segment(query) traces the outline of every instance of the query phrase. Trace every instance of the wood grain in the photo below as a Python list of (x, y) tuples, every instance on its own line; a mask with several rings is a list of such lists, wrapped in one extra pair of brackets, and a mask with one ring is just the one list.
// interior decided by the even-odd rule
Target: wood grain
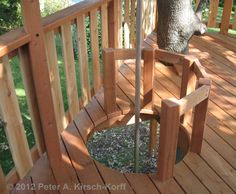
[(110, 47), (107, 45), (109, 45), (108, 32), (108, 6), (107, 4), (103, 4), (101, 7), (101, 22), (102, 38), (102, 48), (106, 48)]
[(66, 122), (65, 113), (64, 107), (62, 94), (61, 87), (60, 77), (58, 64), (57, 53), (56, 49), (55, 36), (53, 31), (51, 31), (46, 34), (45, 35), (45, 43), (47, 56), (49, 72), (50, 72), (50, 82), (53, 100), (54, 108), (56, 116), (56, 119), (58, 131), (59, 134), (64, 130), (67, 124)]
[(69, 107), (70, 120), (72, 121), (74, 119), (80, 108), (78, 96), (77, 82), (76, 77), (76, 71), (75, 67), (74, 54), (72, 40), (71, 23), (64, 24), (66, 25), (61, 26), (62, 50), (63, 52), (64, 65), (66, 78), (67, 95)]
[[(0, 104), (1, 114), (6, 124), (5, 131), (7, 137), (15, 167), (20, 177), (23, 178), (29, 171), (32, 168), (33, 164), (26, 136), (20, 110), (19, 105), (16, 94), (12, 74), (11, 68), (8, 57), (4, 56), (0, 61)], [(21, 146), (18, 146), (20, 142)]]
[(210, 2), (209, 17), (207, 25), (209, 27), (216, 27), (216, 20), (218, 12), (219, 0), (211, 0)]
[(81, 89), (82, 87), (83, 102), (84, 106), (88, 103), (91, 98), (90, 89), (89, 75), (88, 68), (88, 62), (87, 43), (86, 34), (85, 29), (86, 31), (85, 22), (85, 15), (80, 15), (82, 16), (77, 17), (77, 27), (78, 43), (79, 59), (80, 73)]
[(98, 35), (99, 37), (98, 30), (98, 22), (97, 13), (97, 9), (95, 9), (90, 11), (90, 25), (91, 43), (92, 54), (93, 72), (93, 77), (94, 89), (95, 93), (100, 89), (101, 85), (100, 65), (99, 48), (99, 42)]
[(18, 54), (19, 52), (20, 66), (21, 72), (25, 90), (26, 94), (26, 98), (31, 118), (32, 127), (33, 127), (34, 136), (36, 143), (37, 148), (40, 156), (46, 151), (42, 127), (40, 117), (39, 109), (36, 95), (35, 88), (33, 81), (32, 71), (30, 65), (30, 61), (29, 50), (27, 46), (22, 46), (24, 47), (19, 48)]
[(38, 103), (39, 107), (41, 121), (43, 129), (46, 147), (51, 167), (57, 178), (58, 179), (62, 178), (63, 170), (61, 167), (61, 163), (62, 159), (60, 149), (57, 126), (53, 101), (50, 83), (50, 73), (48, 69), (47, 59), (45, 50), (46, 50), (44, 42), (44, 35), (42, 26), (41, 21), (41, 17), (40, 13), (39, 2), (35, 0), (29, 1), (24, 0), (21, 4), (24, 21), (24, 25), (25, 31), (31, 34), (31, 41), (29, 44), (29, 50), (31, 65), (32, 72), (36, 93)]
[(230, 23), (230, 18), (233, 5), (233, 0), (228, 0), (224, 2), (224, 8), (222, 17), (221, 21), (222, 21), (220, 29), (220, 33), (225, 34), (229, 33), (228, 32), (229, 27)]
[(164, 181), (169, 179), (173, 177), (174, 172), (174, 168), (176, 157), (177, 144), (179, 128), (180, 121), (179, 104), (173, 99), (174, 100), (171, 99), (167, 100), (163, 100), (161, 105), (160, 136), (160, 141), (158, 153), (158, 164), (157, 162), (158, 170), (158, 176), (160, 181)]

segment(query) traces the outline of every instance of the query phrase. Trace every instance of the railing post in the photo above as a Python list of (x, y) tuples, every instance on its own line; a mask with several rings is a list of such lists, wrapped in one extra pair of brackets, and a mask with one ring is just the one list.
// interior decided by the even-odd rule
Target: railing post
[(108, 10), (108, 27), (109, 43), (109, 47), (112, 48), (121, 48), (122, 46), (122, 4), (121, 0), (113, 0), (109, 3)]
[(104, 107), (107, 114), (110, 114), (116, 111), (116, 70), (117, 70), (114, 55), (114, 50), (112, 49), (103, 49), (103, 61), (104, 69), (103, 67), (104, 91)]
[(150, 136), (149, 147), (149, 154), (150, 158), (154, 153), (154, 157), (158, 156), (157, 155), (157, 131), (158, 123), (156, 119), (151, 119), (150, 122), (150, 133), (149, 138)]
[[(192, 66), (194, 62), (194, 59), (191, 58), (191, 56), (187, 56), (189, 57), (185, 57), (183, 65), (182, 78), (181, 85), (180, 98), (182, 98), (189, 94), (190, 93), (195, 89), (196, 81), (196, 77), (191, 69)], [(181, 118), (181, 122), (184, 123), (188, 122), (185, 119), (184, 114)]]
[[(195, 109), (193, 122), (192, 133), (191, 144), (190, 148), (191, 152), (197, 153), (200, 154), (202, 146), (203, 137), (205, 126), (207, 116), (207, 112), (209, 97), (207, 98), (196, 106)], [(200, 87), (204, 85), (208, 85), (209, 87), (211, 86), (211, 82), (209, 79), (201, 78), (200, 78), (198, 83), (198, 87)]]
[(216, 20), (218, 12), (219, 0), (210, 0), (210, 5), (209, 16), (208, 23), (208, 27), (216, 27)]
[[(235, 12), (234, 17), (234, 21), (232, 26), (232, 30), (233, 28), (235, 31), (236, 27), (236, 11)], [(235, 11), (236, 9), (236, 7), (235, 5)]]
[(31, 41), (29, 44), (29, 49), (31, 65), (31, 69), (35, 87), (37, 99), (39, 107), (40, 115), (41, 120), (44, 134), (45, 141), (48, 157), (52, 169), (56, 178), (63, 177), (63, 168), (61, 167), (62, 157), (60, 149), (60, 145), (58, 135), (57, 125), (55, 115), (53, 103), (50, 82), (50, 73), (48, 69), (47, 59), (45, 49), (44, 39), (44, 35), (41, 18), (39, 4), (39, 0), (21, 0), (22, 9), (23, 11), (24, 25), (25, 29), (31, 36)]
[(175, 99), (167, 99), (162, 101), (161, 107), (160, 126), (160, 141), (158, 153), (158, 163), (157, 161), (158, 169), (158, 176), (160, 181), (164, 181), (172, 177), (173, 177), (174, 165), (175, 165), (176, 157), (176, 153), (177, 147), (178, 137), (180, 122), (180, 112), (179, 105)]
[(225, 34), (229, 33), (228, 32), (228, 30), (230, 25), (230, 21), (231, 13), (233, 5), (233, 0), (228, 0), (224, 1), (224, 8), (221, 22), (220, 33)]
[(158, 22), (158, 2), (156, 2), (156, 9), (155, 22), (155, 27), (154, 32), (157, 32)]
[(154, 92), (153, 88), (154, 76), (154, 50), (150, 48), (150, 49), (147, 48), (143, 50), (143, 57), (144, 61), (143, 72), (143, 99), (144, 97), (143, 104), (143, 108), (148, 108), (152, 109), (153, 107), (153, 96)]

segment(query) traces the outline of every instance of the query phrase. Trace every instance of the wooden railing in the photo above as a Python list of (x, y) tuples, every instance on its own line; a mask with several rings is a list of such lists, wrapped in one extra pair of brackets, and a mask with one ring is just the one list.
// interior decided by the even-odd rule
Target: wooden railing
[[(177, 145), (177, 141), (179, 129), (185, 123), (192, 125), (191, 140), (190, 147), (190, 151), (197, 153), (201, 152), (202, 143), (203, 139), (203, 135), (207, 113), (208, 102), (211, 84), (211, 80), (209, 79), (207, 74), (205, 70), (197, 59), (190, 56), (185, 57), (180, 55), (175, 54), (172, 58), (175, 62), (180, 62), (177, 64), (182, 64), (183, 68), (182, 77), (181, 91), (179, 100), (175, 99), (167, 99), (162, 101), (161, 108), (161, 120), (159, 152), (159, 159), (158, 163), (159, 175), (160, 180), (164, 180), (168, 179), (173, 176), (173, 172), (175, 161)], [(192, 112), (194, 108), (193, 119), (193, 125), (191, 122), (191, 117), (185, 118), (184, 115), (190, 111)], [(161, 51), (163, 57), (160, 60), (168, 62), (168, 60), (165, 60), (166, 51)]]
[[(163, 50), (155, 49), (157, 50), (145, 49), (142, 51), (143, 67), (143, 102), (142, 109), (155, 109), (155, 105), (153, 103), (153, 97), (154, 61), (157, 60), (182, 65), (183, 69), (182, 76), (182, 82), (180, 98), (179, 100), (175, 99), (164, 99), (161, 104), (160, 121), (160, 133), (158, 157), (158, 176), (161, 181), (167, 180), (173, 176), (173, 171), (175, 163), (178, 137), (180, 127), (184, 127), (185, 122), (191, 125), (191, 121), (184, 118), (184, 115), (194, 108), (193, 120), (191, 138), (191, 152), (200, 153), (201, 149), (207, 111), (211, 82), (197, 58), (171, 53)], [(103, 52), (104, 75), (104, 102), (105, 110), (109, 116), (118, 110), (116, 110), (116, 90), (117, 76), (116, 76), (118, 69), (115, 62), (116, 60), (135, 59), (135, 50), (131, 49), (105, 49)], [(154, 110), (153, 112), (158, 112)]]
[[(56, 177), (64, 177), (59, 175), (63, 172), (61, 166), (61, 157), (60, 144), (58, 136), (74, 118), (81, 108), (87, 104), (92, 97), (103, 85), (102, 76), (99, 70), (102, 68), (100, 62), (102, 48), (106, 48), (110, 47), (117, 48), (129, 48), (135, 46), (135, 14), (136, 0), (125, 0), (123, 4), (121, 0), (98, 0), (84, 1), (56, 13), (41, 20), (38, 0), (22, 0), (22, 11), (24, 19), (24, 27), (0, 36), (0, 104), (1, 110), (0, 115), (6, 124), (5, 130), (15, 166), (7, 176), (4, 176), (0, 167), (0, 181), (1, 185), (0, 190), (4, 188), (5, 183), (15, 183), (25, 176), (32, 167), (35, 161), (46, 152), (47, 152), (51, 166)], [(29, 148), (18, 102), (15, 89), (10, 61), (13, 56), (19, 59), (20, 72), (23, 82), (34, 135), (36, 144), (32, 149)], [(145, 1), (144, 6), (143, 31), (145, 36), (155, 28), (155, 20), (149, 18), (150, 14), (156, 14), (155, 10), (156, 6), (154, 2)], [(65, 110), (62, 91), (62, 86), (58, 61), (58, 57), (57, 44), (54, 39), (59, 39), (62, 55), (62, 68), (65, 73), (66, 93), (66, 98), (68, 102), (68, 110)], [(91, 47), (91, 60), (88, 55), (88, 46)], [(75, 41), (74, 34), (77, 38), (77, 44), (72, 44)], [(123, 5), (125, 9), (124, 16), (122, 13)], [(78, 50), (78, 56), (76, 54), (75, 50)], [(81, 88), (81, 95), (79, 95), (79, 90)], [(78, 57), (78, 62), (74, 59)], [(78, 68), (80, 73), (78, 78)], [(93, 79), (93, 85), (90, 84)], [(87, 31), (90, 32), (88, 37)], [(89, 28), (85, 27), (89, 24)], [(92, 73), (88, 73), (92, 69)]]
[(225, 0), (224, 3), (223, 12), (222, 16), (221, 21), (217, 21), (217, 18), (219, 6), (219, 0), (210, 0), (210, 4), (209, 11), (208, 16), (209, 14), (208, 21), (206, 21), (207, 26), (213, 28), (220, 28), (220, 33), (225, 34), (227, 34), (229, 29), (233, 29), (236, 30), (236, 11), (234, 14), (234, 19), (232, 23), (231, 20), (231, 15), (233, 6), (233, 0)]
[[(102, 76), (100, 72), (100, 50), (107, 47), (118, 48), (135, 48), (135, 22), (136, 0), (117, 0), (87, 0), (58, 12), (41, 20), (38, 3), (36, 0), (30, 1), (22, 0), (23, 13), (25, 20), (25, 26), (0, 37), (0, 98), (1, 116), (6, 124), (6, 132), (15, 166), (7, 177), (7, 182), (17, 182), (19, 178), (23, 178), (32, 167), (34, 162), (47, 150), (53, 168), (58, 169), (61, 156), (58, 135), (76, 115), (80, 109), (87, 104), (92, 97), (103, 85)], [(165, 62), (167, 54), (169, 56), (167, 62), (181, 64), (183, 63), (183, 78), (181, 90), (181, 100), (173, 100), (163, 101), (163, 114), (171, 113), (171, 118), (175, 120), (172, 125), (178, 126), (178, 120), (183, 121), (188, 119), (182, 116), (187, 111), (195, 107), (191, 148), (192, 151), (199, 152), (201, 145), (198, 138), (202, 136), (210, 83), (204, 71), (197, 60), (187, 59), (182, 56), (170, 54), (164, 51), (155, 51), (155, 57)], [(36, 146), (30, 150), (26, 139), (20, 111), (15, 91), (11, 67), (8, 62), (12, 55), (16, 55), (20, 60), (20, 66), (33, 128)], [(217, 23), (216, 18), (220, 0), (210, 0), (209, 18), (207, 23), (209, 27), (220, 27), (221, 33), (226, 34), (230, 28), (236, 29), (236, 13), (232, 24), (230, 18), (234, 0), (225, 0), (223, 15), (220, 23)], [(156, 1), (145, 0), (143, 11), (143, 29), (144, 39), (156, 26)], [(63, 65), (65, 71), (68, 106), (68, 111), (65, 111), (61, 89), (60, 76), (57, 62), (58, 58), (55, 41), (57, 35), (61, 41)], [(72, 42), (72, 26), (76, 28), (76, 34), (78, 41), (78, 61), (80, 72), (80, 87), (77, 83), (76, 73), (75, 54)], [(151, 102), (152, 87), (150, 77), (146, 76), (144, 80), (145, 84), (144, 101), (147, 105)], [(115, 51), (115, 55), (108, 59), (124, 60), (129, 55), (134, 57), (134, 50), (126, 50), (126, 55), (121, 51)], [(86, 30), (85, 20), (90, 21), (90, 37), (86, 37)], [(89, 60), (87, 51), (88, 39), (91, 43), (91, 63)], [(105, 106), (110, 114), (113, 110), (114, 101), (106, 101), (112, 103)], [(109, 85), (105, 84), (105, 93), (110, 89), (114, 89), (112, 85), (117, 81), (113, 80)], [(174, 140), (172, 145), (166, 145), (162, 149), (166, 151), (167, 147), (171, 146), (172, 154), (176, 145)], [(169, 176), (173, 171), (163, 171), (162, 179)], [(148, 59), (145, 55), (150, 55), (151, 51), (146, 51), (143, 57), (144, 61)], [(114, 67), (104, 66), (107, 72), (110, 67), (111, 72), (115, 72)], [(92, 67), (94, 73), (89, 75), (89, 63)], [(4, 178), (0, 170), (0, 183), (4, 182)], [(82, 89), (82, 94), (78, 97), (78, 88)], [(165, 162), (172, 170), (173, 160), (172, 163)], [(175, 139), (178, 130), (176, 126), (176, 133), (171, 133)], [(152, 67), (148, 66), (147, 72), (152, 71)], [(197, 84), (198, 89), (191, 94)], [(190, 103), (193, 99), (200, 103)], [(98, 43), (101, 32), (101, 45)], [(92, 78), (94, 85), (89, 85)], [(124, 15), (121, 13), (124, 7)], [(115, 93), (107, 95), (115, 96)], [(99, 24), (102, 30), (98, 29)], [(163, 160), (166, 159), (164, 153)]]
[[(232, 21), (231, 21), (233, 6), (236, 10), (236, 5), (232, 4), (235, 2), (232, 0), (225, 0), (224, 2), (223, 13), (220, 19), (220, 20), (217, 21), (218, 14), (219, 14), (218, 10), (220, 7), (219, 2), (221, 1), (217, 0), (212, 0), (208, 1), (210, 2), (208, 9), (209, 10), (208, 13), (204, 13), (208, 15), (207, 19), (208, 20), (203, 22), (210, 28), (220, 28), (220, 33), (224, 34), (228, 34), (228, 30), (231, 29), (236, 30), (236, 11), (234, 11), (234, 15)], [(195, 0), (196, 6), (197, 6), (200, 1), (201, 0)], [(158, 14), (159, 13), (155, 14), (158, 15)]]

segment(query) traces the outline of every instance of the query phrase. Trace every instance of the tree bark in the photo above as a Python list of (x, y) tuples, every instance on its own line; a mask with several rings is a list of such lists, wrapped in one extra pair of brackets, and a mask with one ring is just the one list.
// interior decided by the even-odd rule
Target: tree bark
[(173, 52), (187, 54), (188, 52), (188, 45), (189, 41), (194, 34), (201, 35), (205, 33), (207, 29), (206, 25), (201, 22), (202, 12), (206, 0), (201, 0), (195, 13), (193, 9), (192, 0), (157, 0), (158, 4), (158, 17), (157, 38), (157, 42), (160, 49), (164, 49)]

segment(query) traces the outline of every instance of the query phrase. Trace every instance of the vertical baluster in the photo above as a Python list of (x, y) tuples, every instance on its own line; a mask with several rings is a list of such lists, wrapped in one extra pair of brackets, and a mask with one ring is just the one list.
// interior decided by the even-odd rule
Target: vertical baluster
[(24, 129), (23, 123), (17, 98), (15, 91), (14, 82), (13, 83), (12, 73), (8, 57), (4, 56), (0, 61), (0, 104), (1, 114), (3, 117), (3, 119), (6, 123), (5, 131), (6, 133), (10, 148), (17, 173), (19, 174), (20, 178), (23, 178), (29, 171), (32, 168), (33, 164), (27, 140)]
[(114, 0), (116, 1), (116, 5), (117, 9), (116, 8), (117, 16), (117, 23), (118, 35), (117, 33), (118, 37), (118, 41), (117, 48), (123, 48), (123, 34), (122, 25), (123, 19), (122, 14), (123, 16), (122, 11), (122, 0)]
[(36, 145), (39, 155), (42, 155), (46, 150), (45, 145), (42, 128), (37, 100), (36, 97), (35, 88), (33, 83), (33, 79), (31, 71), (30, 62), (29, 50), (27, 46), (24, 46), (18, 49), (18, 50), (20, 61), (20, 67), (24, 84), (26, 95), (27, 102), (31, 119)]
[(124, 3), (124, 46), (125, 48), (129, 48), (130, 46), (130, 0), (125, 0)]
[(234, 20), (232, 27), (232, 29), (236, 30), (236, 5), (235, 7)]
[(220, 30), (220, 33), (225, 34), (229, 33), (228, 32), (229, 27), (230, 23), (231, 12), (232, 10), (233, 4), (233, 0), (226, 0), (228, 1), (224, 1), (224, 8), (222, 18)]
[(101, 26), (102, 30), (101, 28), (102, 32), (102, 48), (108, 48), (109, 46), (108, 47), (109, 42), (108, 37), (108, 15), (107, 4), (103, 4), (101, 7)]
[(101, 85), (100, 67), (99, 50), (98, 30), (97, 13), (97, 9), (93, 9), (95, 10), (90, 11), (90, 20), (91, 38), (91, 45), (92, 53), (93, 71), (94, 89), (95, 93), (100, 89)]
[(158, 3), (156, 1), (156, 12), (155, 23), (155, 27), (154, 31), (157, 32), (158, 20)]
[(53, 100), (54, 108), (56, 116), (57, 126), (59, 135), (65, 128), (67, 123), (66, 122), (64, 107), (62, 95), (60, 79), (58, 64), (56, 47), (55, 42), (55, 36), (53, 31), (49, 31), (45, 36), (45, 43), (46, 47), (49, 71), (50, 71), (50, 78), (51, 88)]
[(135, 28), (136, 24), (135, 18), (137, 17), (135, 17), (136, 13), (136, 0), (131, 0), (131, 21), (129, 22), (131, 22), (130, 26), (131, 24), (130, 29), (130, 34), (131, 44), (132, 48), (135, 48), (136, 42)]
[(71, 23), (67, 23), (61, 26), (62, 48), (63, 56), (66, 79), (67, 97), (68, 98), (69, 110), (70, 120), (73, 120), (78, 112), (79, 108), (80, 110), (78, 95), (75, 66), (72, 40)]
[(80, 15), (82, 16), (77, 17), (77, 24), (78, 42), (79, 59), (80, 71), (80, 78), (82, 90), (83, 100), (84, 107), (88, 103), (91, 98), (90, 88), (88, 66), (88, 60), (87, 45), (86, 32), (85, 19), (85, 15)]
[(209, 17), (208, 22), (208, 27), (216, 27), (216, 20), (218, 12), (219, 0), (211, 0), (210, 3)]

